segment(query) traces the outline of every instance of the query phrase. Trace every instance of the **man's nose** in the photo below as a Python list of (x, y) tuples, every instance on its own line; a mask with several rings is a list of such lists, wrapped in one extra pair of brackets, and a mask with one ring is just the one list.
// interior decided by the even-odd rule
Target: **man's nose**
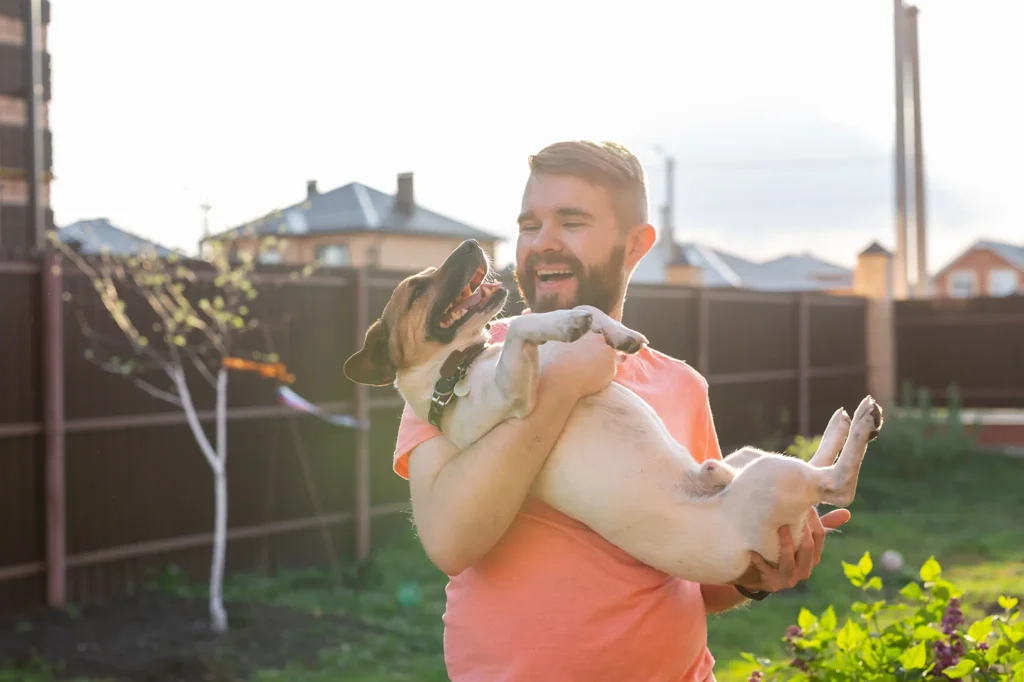
[(532, 250), (537, 251), (554, 251), (559, 250), (561, 246), (557, 228), (549, 225), (542, 225), (536, 234), (531, 246)]

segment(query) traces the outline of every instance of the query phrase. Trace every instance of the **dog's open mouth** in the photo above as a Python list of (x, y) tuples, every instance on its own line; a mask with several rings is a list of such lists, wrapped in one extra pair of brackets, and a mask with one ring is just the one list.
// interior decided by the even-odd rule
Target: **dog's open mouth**
[(501, 284), (497, 282), (484, 283), (483, 281), (487, 273), (486, 267), (481, 267), (476, 270), (454, 301), (445, 308), (440, 317), (439, 324), (441, 328), (449, 328), (468, 314), (484, 307), (495, 292), (502, 288)]

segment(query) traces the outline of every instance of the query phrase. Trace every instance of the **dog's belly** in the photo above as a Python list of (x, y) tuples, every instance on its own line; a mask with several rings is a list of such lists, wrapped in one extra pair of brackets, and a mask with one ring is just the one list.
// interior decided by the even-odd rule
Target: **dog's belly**
[(637, 395), (613, 383), (609, 388), (578, 403), (531, 491), (534, 496), (587, 526), (634, 558), (664, 572), (700, 582), (726, 582), (741, 575), (750, 563), (740, 525), (723, 511), (721, 498), (693, 496), (686, 482), (698, 473), (698, 466), (687, 450), (676, 442), (658, 416)]

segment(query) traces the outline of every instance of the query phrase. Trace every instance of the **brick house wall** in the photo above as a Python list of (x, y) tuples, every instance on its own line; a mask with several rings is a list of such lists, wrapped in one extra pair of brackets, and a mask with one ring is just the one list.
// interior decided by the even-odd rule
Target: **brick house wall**
[(966, 278), (966, 273), (970, 273), (973, 283), (971, 296), (990, 296), (990, 277), (993, 272), (999, 270), (1011, 270), (1016, 273), (1017, 283), (1016, 293), (1024, 293), (1024, 272), (991, 250), (983, 248), (974, 248), (967, 252), (934, 277), (933, 290), (935, 298), (950, 298), (954, 296), (950, 289), (953, 278)]

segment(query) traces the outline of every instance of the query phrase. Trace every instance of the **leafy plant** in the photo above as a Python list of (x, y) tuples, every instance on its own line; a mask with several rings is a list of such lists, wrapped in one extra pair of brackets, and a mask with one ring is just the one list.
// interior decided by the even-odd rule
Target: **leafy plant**
[[(961, 609), (961, 591), (952, 583), (942, 578), (942, 568), (933, 556), (920, 567), (919, 578), (908, 583), (890, 600), (866, 598), (853, 604), (854, 615), (840, 625), (832, 605), (817, 615), (802, 607), (795, 624), (788, 628), (782, 641), (790, 660), (774, 661), (744, 653), (744, 659), (757, 666), (748, 679), (762, 682), (827, 680), (831, 682), (858, 682), (864, 680), (939, 680), (960, 679), (975, 682), (1024, 682), (1024, 625), (1016, 597), (1000, 596), (997, 612), (971, 622)], [(867, 551), (857, 564), (841, 563), (848, 581), (865, 594), (885, 592), (881, 577), (872, 574), (873, 563)]]
[(798, 434), (795, 438), (793, 443), (788, 446), (786, 450), (786, 454), (799, 458), (805, 461), (809, 461), (812, 457), (820, 445), (822, 438), (821, 434), (810, 439)]

